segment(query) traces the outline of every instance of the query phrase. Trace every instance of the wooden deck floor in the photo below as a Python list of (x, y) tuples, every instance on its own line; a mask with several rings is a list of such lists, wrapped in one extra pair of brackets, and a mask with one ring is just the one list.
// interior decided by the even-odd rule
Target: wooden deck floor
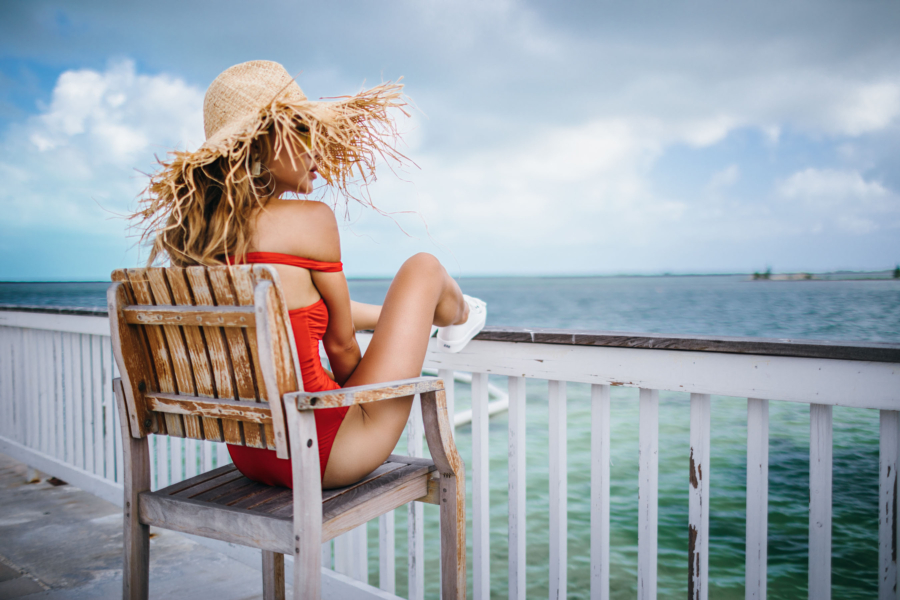
[[(70, 485), (53, 485), (44, 474), (38, 473), (39, 481), (31, 484), (26, 481), (27, 466), (0, 453), (0, 599), (16, 598), (45, 599), (120, 598), (122, 588), (122, 514), (119, 508)], [(151, 529), (150, 594), (152, 598), (190, 598), (194, 600), (239, 600), (261, 598), (261, 576), (259, 571), (200, 545), (176, 533)]]

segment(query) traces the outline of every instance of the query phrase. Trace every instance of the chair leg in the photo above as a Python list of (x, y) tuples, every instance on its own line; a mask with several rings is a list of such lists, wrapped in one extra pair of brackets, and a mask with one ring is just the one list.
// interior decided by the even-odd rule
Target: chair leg
[(263, 585), (263, 600), (285, 600), (284, 554), (262, 550), (262, 557)]
[(124, 505), (123, 509), (124, 541), (123, 596), (125, 600), (147, 600), (149, 596), (149, 526), (141, 523), (139, 519), (139, 493), (150, 490), (150, 475), (149, 446), (147, 438), (133, 438), (130, 434), (124, 404), (124, 394), (121, 382), (118, 378), (114, 382), (114, 390), (121, 417), (122, 429), (124, 469)]
[(464, 479), (458, 479), (454, 476), (442, 474), (440, 478), (440, 515), (442, 596), (443, 600), (458, 599), (466, 600), (466, 542), (465, 489)]

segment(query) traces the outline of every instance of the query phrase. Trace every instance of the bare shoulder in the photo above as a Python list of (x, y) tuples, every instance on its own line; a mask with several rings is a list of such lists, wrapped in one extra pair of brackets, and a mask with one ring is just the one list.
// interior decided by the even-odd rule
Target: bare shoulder
[(303, 200), (271, 200), (259, 214), (256, 220), (254, 243), (258, 251), (276, 252), (290, 254), (327, 262), (337, 262), (341, 260), (340, 241), (339, 232), (336, 218), (331, 208), (322, 202)]

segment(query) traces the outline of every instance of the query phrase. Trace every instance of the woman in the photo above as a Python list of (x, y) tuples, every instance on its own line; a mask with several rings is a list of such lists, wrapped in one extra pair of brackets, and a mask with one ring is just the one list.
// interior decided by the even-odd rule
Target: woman
[[(286, 194), (309, 195), (319, 175), (343, 198), (360, 200), (349, 191), (355, 175), (363, 187), (373, 178), (376, 155), (401, 163), (404, 159), (389, 142), (396, 136), (389, 110), (403, 108), (399, 84), (385, 84), (337, 102), (310, 102), (280, 64), (257, 60), (226, 69), (211, 85), (204, 100), (204, 123), (207, 140), (197, 152), (177, 152), (151, 180), (144, 209), (135, 215), (153, 243), (149, 264), (167, 255), (174, 266), (246, 263), (272, 263), (279, 274), (287, 302), (306, 391), (317, 391), (417, 377), (421, 372), (432, 326), (437, 326), (440, 347), (457, 352), (485, 325), (485, 303), (465, 296), (436, 258), (420, 253), (405, 262), (391, 283), (383, 307), (351, 302), (342, 268), (340, 242), (334, 212), (322, 202), (282, 198)], [(315, 411), (324, 489), (353, 484), (380, 465), (394, 449), (410, 413), (412, 396), (351, 407)], [(247, 477), (273, 485), (291, 486), (290, 461), (276, 459), (274, 451), (229, 445), (234, 463)], [(363, 328), (376, 330), (363, 357), (354, 332)], [(318, 356), (318, 340), (322, 340), (334, 376), (324, 370)]]

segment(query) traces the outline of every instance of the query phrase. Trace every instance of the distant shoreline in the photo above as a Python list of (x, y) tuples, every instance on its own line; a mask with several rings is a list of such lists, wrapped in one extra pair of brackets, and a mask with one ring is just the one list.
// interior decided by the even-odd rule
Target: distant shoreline
[[(666, 273), (640, 274), (629, 273), (607, 274), (503, 274), (473, 275), (459, 277), (466, 280), (479, 279), (604, 279), (627, 278), (678, 278), (701, 277), (747, 277), (749, 281), (770, 281), (787, 282), (810, 281), (871, 281), (900, 280), (893, 277), (893, 270), (882, 270), (880, 271), (848, 271), (771, 273), (766, 274), (754, 273)], [(100, 280), (84, 280), (52, 281), (16, 280), (14, 281), (0, 281), (0, 285), (73, 284), (102, 284), (111, 282)], [(392, 279), (392, 276), (348, 277), (348, 281), (383, 281)]]

